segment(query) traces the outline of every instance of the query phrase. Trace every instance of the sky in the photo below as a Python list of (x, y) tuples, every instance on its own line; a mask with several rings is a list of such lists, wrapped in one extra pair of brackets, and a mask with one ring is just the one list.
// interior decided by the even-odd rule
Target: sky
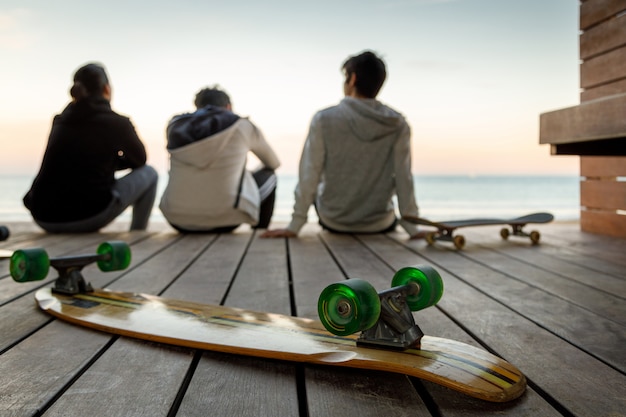
[(539, 145), (539, 114), (579, 104), (578, 2), (573, 0), (264, 0), (215, 1), (211, 0), (110, 0), (105, 3), (85, 0), (0, 0), (0, 174), (36, 174), (45, 148), (51, 121), (68, 103), (74, 70), (88, 62), (99, 62), (106, 66), (113, 90), (112, 108), (130, 117), (148, 152), (148, 162), (162, 172), (167, 172), (168, 158), (165, 148), (165, 127), (173, 115), (193, 111), (193, 96), (203, 87), (219, 84), (231, 97), (235, 113), (249, 117), (261, 130), (282, 161), (279, 173), (295, 174), (311, 117), (320, 109), (337, 104), (343, 98), (342, 64), (348, 56), (371, 49), (386, 61), (388, 78), (377, 99), (404, 114), (412, 129), (412, 170), (417, 175), (436, 174), (472, 175), (501, 174), (578, 174), (579, 160), (577, 156), (551, 156), (549, 145)]

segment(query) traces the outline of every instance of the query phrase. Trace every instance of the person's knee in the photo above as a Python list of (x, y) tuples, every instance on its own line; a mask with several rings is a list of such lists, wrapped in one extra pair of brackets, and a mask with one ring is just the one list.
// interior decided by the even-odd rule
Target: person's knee
[(148, 179), (151, 184), (157, 182), (158, 178), (158, 174), (157, 172), (152, 166), (148, 165), (145, 165), (139, 169), (143, 169), (143, 175)]

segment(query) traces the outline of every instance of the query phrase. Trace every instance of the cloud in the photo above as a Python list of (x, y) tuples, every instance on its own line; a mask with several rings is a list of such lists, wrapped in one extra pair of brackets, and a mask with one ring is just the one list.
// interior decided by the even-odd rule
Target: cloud
[(28, 46), (32, 43), (32, 36), (26, 33), (25, 28), (25, 22), (30, 14), (29, 10), (25, 9), (15, 9), (11, 10), (0, 10), (0, 50), (17, 50), (22, 49)]

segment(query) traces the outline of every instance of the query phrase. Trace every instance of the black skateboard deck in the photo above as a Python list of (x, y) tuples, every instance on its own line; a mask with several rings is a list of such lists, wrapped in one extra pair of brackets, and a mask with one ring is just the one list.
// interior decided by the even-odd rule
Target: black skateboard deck
[(453, 233), (457, 228), (496, 225), (507, 225), (511, 228), (506, 227), (501, 229), (500, 234), (503, 239), (508, 239), (509, 236), (515, 236), (528, 237), (533, 244), (538, 244), (540, 240), (540, 233), (536, 231), (527, 232), (523, 230), (524, 226), (535, 223), (546, 223), (551, 222), (554, 218), (553, 214), (542, 212), (509, 219), (489, 218), (481, 218), (457, 220), (445, 221), (437, 221), (437, 222), (422, 218), (409, 216), (404, 216), (403, 219), (412, 223), (422, 225), (435, 227), (438, 230), (430, 233), (426, 237), (427, 242), (431, 245), (438, 241), (445, 241), (454, 243), (456, 249), (462, 249), (465, 244), (465, 239), (463, 235), (454, 235)]

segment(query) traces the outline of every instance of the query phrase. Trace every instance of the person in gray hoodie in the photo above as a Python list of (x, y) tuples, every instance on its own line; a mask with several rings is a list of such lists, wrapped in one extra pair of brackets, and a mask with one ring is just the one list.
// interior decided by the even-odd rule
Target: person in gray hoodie
[[(274, 171), (281, 164), (259, 129), (248, 119), (233, 113), (230, 98), (224, 91), (215, 86), (200, 90), (195, 99), (196, 111), (175, 116), (167, 126), (167, 149), (170, 155), (169, 180), (159, 206), (167, 221), (180, 232), (230, 232), (244, 222), (258, 228), (268, 228), (273, 211), (277, 181)], [(255, 172), (247, 170), (247, 152), (255, 154), (263, 166)]]
[(338, 105), (321, 110), (313, 117), (300, 160), (298, 183), (295, 190), (295, 202), (291, 221), (285, 229), (267, 230), (261, 237), (296, 237), (307, 220), (307, 214), (311, 205), (315, 206), (321, 226), (332, 232), (345, 233), (381, 233), (393, 231), (399, 223), (413, 239), (425, 237), (414, 224), (397, 219), (392, 196), (397, 196), (400, 215), (418, 216), (418, 207), (415, 198), (411, 162), (410, 128), (402, 114), (375, 100), (386, 78), (385, 62), (370, 51), (365, 51), (347, 59), (342, 68), (345, 76), (344, 97)]

